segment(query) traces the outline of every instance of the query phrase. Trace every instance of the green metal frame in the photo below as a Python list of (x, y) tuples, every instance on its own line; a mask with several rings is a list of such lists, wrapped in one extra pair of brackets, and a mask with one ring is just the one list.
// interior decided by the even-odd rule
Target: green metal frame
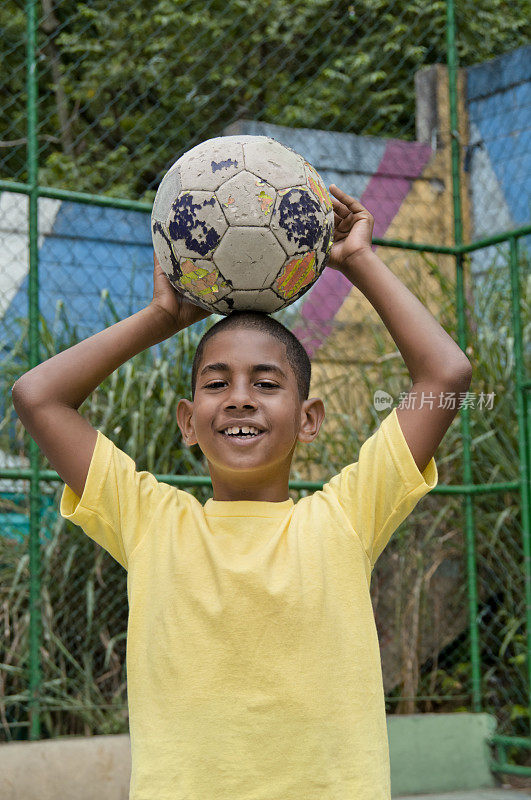
[[(466, 537), (473, 711), (481, 711), (481, 670), (478, 619), (478, 602), (473, 494), (519, 490), (521, 495), (527, 634), (527, 660), (529, 683), (530, 723), (531, 719), (531, 573), (529, 407), (528, 395), (531, 385), (524, 373), (522, 327), (520, 316), (520, 292), (518, 268), (518, 244), (521, 237), (531, 234), (531, 224), (469, 244), (463, 244), (459, 137), (458, 132), (457, 77), (458, 64), (453, 0), (447, 0), (447, 64), (449, 83), (453, 205), (454, 217), (454, 246), (438, 246), (398, 240), (374, 239), (375, 244), (395, 248), (452, 255), (456, 265), (456, 304), (458, 324), (458, 344), (464, 352), (467, 344), (464, 281), (464, 255), (507, 240), (510, 245), (511, 301), (517, 398), (519, 475), (514, 481), (485, 485), (473, 485), (472, 480), (469, 407), (463, 406), (460, 412), (463, 447), (463, 485), (435, 486), (434, 493), (464, 495), (464, 523)], [(36, 0), (26, 0), (27, 22), (27, 184), (0, 180), (0, 190), (23, 193), (29, 197), (29, 284), (28, 297), (30, 368), (39, 364), (39, 265), (38, 242), (38, 197), (45, 197), (122, 209), (151, 212), (151, 204), (39, 186), (38, 179), (37, 107), (38, 97), (38, 80), (36, 56)], [(30, 617), (29, 714), (30, 740), (40, 739), (40, 696), (42, 679), (39, 654), (42, 632), (40, 600), (39, 498), (41, 481), (62, 481), (54, 470), (39, 470), (39, 450), (30, 437), (30, 469), (0, 469), (0, 478), (30, 479)], [(489, 740), (500, 753), (499, 760), (491, 760), (492, 771), (531, 776), (531, 767), (507, 764), (506, 746), (531, 749), (531, 737), (498, 735)], [(158, 479), (176, 486), (201, 486), (212, 484), (207, 476), (156, 475)], [(291, 489), (321, 489), (323, 482), (290, 481)]]

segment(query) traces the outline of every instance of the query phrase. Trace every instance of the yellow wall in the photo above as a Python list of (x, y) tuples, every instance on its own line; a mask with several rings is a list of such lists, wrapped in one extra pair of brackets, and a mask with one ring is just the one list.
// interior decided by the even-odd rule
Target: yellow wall
[[(363, 382), (362, 371), (366, 372), (373, 381), (373, 388), (381, 388), (393, 396), (393, 405), (397, 404), (399, 391), (409, 391), (411, 383), (401, 355), (374, 308), (358, 289), (354, 286), (335, 315), (333, 331), (312, 358), (312, 379), (310, 396), (322, 396), (328, 416), (322, 429), (340, 435), (336, 425), (344, 426), (346, 418), (355, 426), (362, 422), (371, 425), (372, 396)], [(437, 148), (420, 177), (412, 182), (411, 189), (385, 234), (385, 238), (447, 246), (453, 244), (453, 211), (448, 86), (445, 67), (438, 65), (437, 70), (437, 105), (438, 127)], [(451, 309), (443, 309), (439, 282), (432, 273), (435, 267), (455, 286), (455, 257), (389, 248), (377, 247), (377, 253), (384, 262), (443, 324), (448, 313), (455, 314), (455, 303)], [(292, 467), (307, 479), (318, 480), (327, 477), (319, 463), (310, 464), (306, 450), (303, 454), (299, 445)], [(469, 201), (465, 174), (462, 170), (462, 200), (465, 242), (469, 232)], [(387, 386), (377, 382), (384, 362), (393, 364), (398, 377)], [(465, 121), (463, 74), (459, 76), (459, 119)], [(462, 123), (460, 133), (461, 157), (468, 139), (467, 122)], [(357, 453), (352, 453), (351, 461), (357, 459)]]

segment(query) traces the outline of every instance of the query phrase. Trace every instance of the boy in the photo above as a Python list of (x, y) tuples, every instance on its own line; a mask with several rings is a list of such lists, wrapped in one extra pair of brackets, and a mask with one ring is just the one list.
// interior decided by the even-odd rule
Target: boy
[[(185, 444), (198, 443), (208, 460), (214, 495), (203, 506), (189, 493), (157, 481), (149, 472), (137, 472), (133, 460), (78, 414), (79, 405), (117, 367), (135, 354), (209, 315), (171, 288), (155, 258), (153, 299), (147, 308), (38, 365), (18, 380), (11, 391), (17, 415), (65, 482), (60, 513), (75, 522), (128, 570), (129, 617), (127, 647), (128, 694), (132, 760), (130, 800), (388, 800), (390, 794), (389, 758), (379, 648), (369, 592), (372, 567), (394, 531), (438, 480), (434, 454), (457, 411), (430, 403), (394, 408), (360, 450), (357, 462), (346, 466), (319, 491), (294, 503), (288, 492), (289, 469), (296, 444), (315, 440), (324, 417), (323, 401), (308, 397), (311, 365), (302, 347), (291, 333), (266, 314), (234, 313), (206, 333), (197, 350), (192, 377), (192, 401), (180, 399), (176, 414)], [(471, 364), (453, 340), (371, 249), (373, 218), (358, 201), (332, 185), (335, 231), (328, 267), (340, 270), (373, 304), (398, 346), (412, 378), (412, 393), (466, 392), (471, 382)]]

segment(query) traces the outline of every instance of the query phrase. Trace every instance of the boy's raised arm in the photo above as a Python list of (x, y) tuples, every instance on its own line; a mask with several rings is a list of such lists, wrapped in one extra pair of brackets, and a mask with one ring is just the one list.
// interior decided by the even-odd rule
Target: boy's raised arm
[[(418, 299), (391, 271), (371, 249), (372, 233), (374, 222), (372, 215), (356, 200), (332, 184), (335, 223), (334, 240), (328, 265), (342, 272), (369, 300), (383, 321), (403, 357), (413, 384), (410, 394), (413, 402), (398, 406), (396, 413), (405, 439), (420, 472), (424, 471), (459, 409), (451, 403), (436, 404), (428, 398), (433, 397), (437, 403), (441, 394), (453, 394), (456, 401), (459, 394), (468, 390), (471, 381), (472, 365), (465, 354)], [(427, 399), (427, 403), (414, 403), (417, 396)]]
[(81, 498), (97, 438), (97, 430), (76, 411), (88, 396), (117, 368), (136, 354), (168, 338), (194, 322), (209, 316), (209, 312), (189, 302), (172, 287), (154, 257), (154, 290), (153, 299), (146, 308), (41, 363), (21, 376), (12, 387), (12, 399), (15, 410), (23, 425), (65, 483)]

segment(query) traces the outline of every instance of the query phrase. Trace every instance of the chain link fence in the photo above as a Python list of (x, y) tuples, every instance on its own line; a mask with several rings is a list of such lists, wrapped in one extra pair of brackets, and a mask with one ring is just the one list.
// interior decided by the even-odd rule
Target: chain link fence
[[(20, 425), (9, 399), (13, 381), (34, 365), (148, 304), (152, 290), (151, 204), (163, 173), (181, 154), (206, 138), (237, 133), (270, 135), (301, 153), (324, 177), (360, 199), (376, 217), (375, 242), (384, 261), (424, 303), (469, 356), (474, 366), (472, 385), (438, 451), (439, 484), (398, 529), (374, 569), (371, 591), (381, 649), (387, 714), (484, 710), (496, 715), (498, 727), (493, 743), (493, 769), (523, 780), (531, 775), (531, 553), (529, 513), (529, 274), (530, 80), (529, 5), (487, 0), (424, 3), (417, 0), (267, 0), (121, 2), (45, 0), (41, 3), (6, 0), (0, 11), (3, 33), (0, 107), (0, 361), (3, 390), (0, 423), (0, 736), (4, 741), (127, 731), (125, 652), (127, 621), (126, 573), (110, 556), (58, 513), (62, 483)], [(410, 388), (409, 375), (393, 341), (365, 297), (327, 269), (308, 294), (276, 316), (302, 339), (312, 359), (312, 394), (323, 396), (328, 418), (316, 442), (295, 454), (290, 492), (295, 501), (356, 459), (360, 445)], [(145, 469), (191, 491), (202, 503), (212, 494), (201, 450), (182, 446), (174, 412), (179, 397), (189, 397), (191, 363), (199, 337), (216, 316), (124, 363), (86, 401), (79, 411)], [(384, 408), (374, 404), (377, 390), (387, 395)]]

